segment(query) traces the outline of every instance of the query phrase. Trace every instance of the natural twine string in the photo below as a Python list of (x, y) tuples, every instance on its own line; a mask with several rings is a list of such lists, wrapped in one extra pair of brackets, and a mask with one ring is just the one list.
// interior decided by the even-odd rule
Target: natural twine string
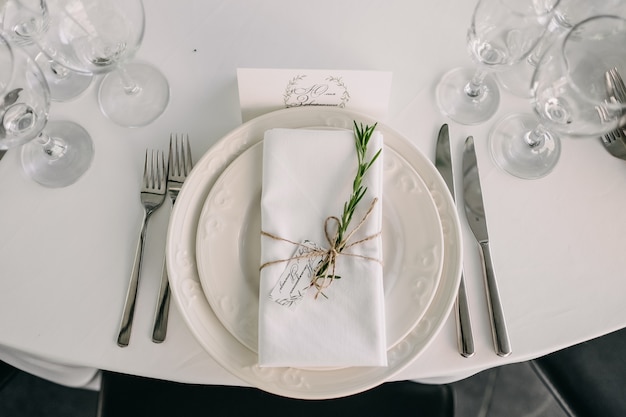
[[(382, 260), (358, 254), (343, 252), (347, 249), (362, 244), (375, 238), (381, 235), (381, 231), (354, 242), (348, 243), (351, 238), (362, 226), (371, 214), (374, 207), (378, 203), (378, 198), (374, 198), (367, 211), (359, 223), (340, 241), (338, 240), (340, 220), (335, 216), (330, 216), (325, 219), (324, 224), (324, 232), (329, 248), (317, 248), (301, 243), (292, 241), (261, 230), (261, 235), (266, 236), (272, 239), (289, 243), (295, 246), (306, 248), (308, 252), (300, 255), (296, 255), (289, 258), (270, 261), (262, 264), (260, 270), (268, 266), (300, 259), (307, 259), (319, 256), (323, 257), (315, 271), (315, 275), (311, 282), (311, 286), (316, 288), (315, 300), (327, 288), (331, 285), (335, 278), (336, 261), (339, 255), (355, 257), (361, 259), (376, 262), (382, 265)], [(334, 222), (336, 226), (334, 235), (330, 233), (330, 222)], [(328, 265), (324, 274), (320, 275), (318, 274), (323, 265)]]

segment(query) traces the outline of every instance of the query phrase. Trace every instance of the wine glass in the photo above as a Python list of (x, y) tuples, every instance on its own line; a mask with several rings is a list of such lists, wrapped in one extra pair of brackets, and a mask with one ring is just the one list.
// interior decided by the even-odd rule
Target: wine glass
[(601, 15), (615, 15), (626, 6), (625, 0), (605, 0), (601, 1), (575, 0), (562, 0), (555, 9), (551, 20), (544, 35), (526, 58), (505, 71), (497, 72), (497, 78), (500, 85), (510, 92), (520, 97), (531, 98), (531, 83), (532, 77), (541, 56), (552, 43), (556, 42), (559, 37), (563, 36), (577, 23), (589, 17)]
[[(24, 171), (33, 179), (44, 186), (53, 187), (62, 187), (74, 183), (89, 167), (93, 158), (93, 143), (88, 133), (80, 126), (72, 122), (48, 122), (48, 114), (50, 103), (50, 93), (44, 77), (39, 67), (23, 48), (12, 44), (6, 39), (0, 36), (0, 62), (3, 68), (7, 62), (12, 73), (6, 85), (2, 85), (2, 97), (0, 101), (0, 149), (4, 150), (22, 145), (21, 160)], [(0, 73), (0, 83), (5, 80), (4, 68)]]
[(55, 62), (71, 70), (84, 73), (99, 74), (107, 73), (100, 85), (98, 93), (99, 104), (103, 113), (113, 121), (123, 126), (132, 127), (144, 126), (156, 119), (166, 109), (169, 99), (169, 84), (161, 72), (150, 64), (131, 61), (141, 44), (144, 35), (145, 17), (142, 0), (46, 0), (50, 16), (48, 30), (40, 37), (35, 40), (41, 50)]
[(479, 0), (475, 8), (467, 38), (470, 55), (475, 63), (477, 68), (457, 68), (445, 74), (438, 84), (436, 90), (436, 99), (441, 111), (453, 120), (463, 124), (477, 124), (490, 118), (498, 109), (500, 94), (496, 82), (490, 75), (491, 71), (501, 70), (518, 62), (528, 55), (545, 31), (553, 10), (560, 0)]
[(50, 17), (45, 0), (6, 0), (0, 11), (0, 25), (2, 32), (10, 41), (23, 47), (33, 56), (42, 69), (50, 90), (51, 99), (55, 101), (66, 101), (76, 97), (88, 88), (93, 78), (92, 74), (72, 71), (58, 64), (39, 51), (35, 45), (34, 41), (48, 30)]
[(509, 173), (520, 178), (529, 179), (541, 178), (550, 172), (557, 163), (560, 153), (560, 135), (572, 137), (596, 137), (619, 127), (620, 119), (626, 109), (626, 104), (619, 102), (613, 94), (607, 79), (607, 72), (614, 68), (621, 74), (626, 74), (626, 55), (623, 51), (626, 44), (626, 20), (620, 17), (604, 15), (587, 19), (574, 26), (562, 40), (551, 45), (541, 58), (532, 79), (535, 115), (527, 114), (515, 114), (507, 116), (495, 124), (490, 133), (490, 150), (495, 163)]

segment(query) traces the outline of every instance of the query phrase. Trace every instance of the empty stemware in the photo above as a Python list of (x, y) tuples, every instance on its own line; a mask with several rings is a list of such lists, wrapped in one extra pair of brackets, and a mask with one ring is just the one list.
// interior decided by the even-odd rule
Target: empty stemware
[(23, 47), (33, 56), (41, 68), (49, 87), (52, 101), (66, 101), (78, 96), (90, 86), (93, 74), (72, 71), (52, 60), (39, 50), (35, 44), (36, 40), (45, 34), (49, 27), (50, 17), (46, 0), (6, 0), (0, 12), (0, 25), (4, 34), (10, 41)]
[(518, 177), (528, 179), (542, 178), (553, 169), (560, 156), (560, 135), (571, 137), (597, 137), (618, 127), (623, 116), (626, 105), (616, 100), (609, 91), (607, 83), (607, 72), (614, 67), (621, 74), (626, 73), (626, 56), (623, 52), (623, 47), (626, 43), (626, 20), (616, 16), (598, 16), (581, 21), (559, 42), (552, 44), (543, 55), (534, 74), (532, 84), (535, 115), (517, 114), (507, 116), (494, 125), (490, 134), (490, 146), (493, 159), (502, 169)]
[(531, 86), (532, 76), (542, 55), (551, 44), (557, 41), (559, 37), (563, 36), (576, 24), (589, 17), (607, 14), (616, 14), (626, 6), (625, 0), (605, 0), (601, 1), (575, 0), (562, 0), (556, 7), (546, 32), (529, 55), (523, 60), (509, 69), (498, 73), (497, 78), (501, 86), (515, 95), (527, 98), (532, 97)]
[(101, 111), (113, 121), (123, 126), (134, 127), (146, 125), (156, 119), (166, 109), (169, 99), (169, 84), (161, 72), (150, 64), (132, 61), (142, 42), (145, 24), (144, 6), (141, 0), (47, 0), (50, 17), (48, 30), (36, 41), (41, 50), (55, 62), (74, 71), (85, 73), (100, 74), (106, 73), (99, 87), (98, 98)]
[(518, 62), (527, 56), (542, 36), (551, 17), (551, 13), (560, 0), (479, 0), (474, 11), (467, 39), (469, 52), (477, 67), (473, 68), (457, 68), (445, 74), (438, 84), (436, 91), (437, 102), (442, 112), (453, 120), (463, 124), (476, 124), (488, 119), (497, 111), (500, 95), (496, 82), (490, 75), (491, 71), (501, 70)]
[[(0, 61), (3, 67), (12, 68), (12, 74), (9, 82), (2, 86), (3, 95), (0, 107), (0, 149), (7, 149), (22, 145), (21, 161), (24, 171), (37, 182), (47, 187), (62, 187), (74, 183), (89, 167), (93, 158), (93, 143), (88, 133), (80, 126), (72, 122), (48, 122), (48, 114), (50, 103), (50, 95), (48, 86), (39, 67), (23, 49), (16, 45), (12, 45), (4, 38), (0, 36)], [(3, 69), (0, 73), (0, 82), (5, 80)]]

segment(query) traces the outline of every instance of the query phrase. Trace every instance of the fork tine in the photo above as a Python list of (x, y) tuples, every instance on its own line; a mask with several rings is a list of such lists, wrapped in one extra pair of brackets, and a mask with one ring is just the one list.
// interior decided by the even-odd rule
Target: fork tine
[(188, 175), (192, 168), (191, 151), (190, 145), (187, 134), (181, 135), (171, 133), (170, 138), (170, 177), (184, 177)]
[(145, 156), (144, 164), (143, 177), (143, 188), (147, 188), (148, 187), (149, 175), (149, 166), (148, 162), (149, 160), (148, 149), (146, 149)]
[(170, 134), (169, 153), (169, 177), (177, 175), (178, 168), (177, 153), (177, 136), (173, 134)]
[(151, 159), (150, 176), (150, 180), (149, 187), (152, 189), (158, 188), (157, 184), (158, 180), (158, 173), (159, 175), (158, 168), (158, 152), (153, 150), (151, 153), (152, 158)]
[(165, 164), (165, 160), (163, 151), (157, 151), (157, 152), (160, 157), (159, 160), (160, 164), (159, 165), (159, 171), (158, 180), (159, 184), (158, 186), (159, 190), (166, 188), (167, 169)]
[(164, 156), (163, 152), (159, 150), (153, 150), (149, 152), (146, 150), (146, 158), (144, 168), (144, 189), (156, 190), (160, 190), (164, 188), (166, 179), (166, 172)]
[(183, 144), (185, 147), (183, 154), (184, 162), (184, 175), (187, 176), (190, 172), (192, 168), (192, 164), (191, 151), (189, 139), (188, 134), (183, 135)]

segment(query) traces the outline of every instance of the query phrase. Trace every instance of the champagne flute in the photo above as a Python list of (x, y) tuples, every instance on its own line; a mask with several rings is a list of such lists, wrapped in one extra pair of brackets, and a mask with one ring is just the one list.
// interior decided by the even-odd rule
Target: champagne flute
[(142, 0), (46, 0), (50, 16), (49, 26), (45, 34), (36, 40), (39, 48), (54, 61), (71, 70), (84, 73), (99, 74), (106, 74), (99, 87), (98, 98), (101, 111), (113, 121), (122, 126), (135, 127), (147, 125), (161, 115), (169, 101), (169, 84), (161, 72), (155, 67), (149, 64), (132, 61), (141, 44), (144, 35), (145, 17)]
[(559, 160), (561, 146), (560, 135), (571, 137), (596, 137), (617, 128), (626, 108), (626, 104), (620, 102), (613, 97), (607, 82), (607, 71), (614, 68), (621, 74), (626, 74), (626, 54), (622, 52), (626, 41), (626, 19), (617, 16), (603, 15), (586, 19), (574, 26), (562, 40), (551, 45), (541, 58), (532, 79), (535, 115), (525, 114), (515, 114), (507, 116), (494, 125), (489, 136), (491, 154), (497, 165), (511, 174), (524, 179), (540, 178), (551, 172)]
[(531, 85), (532, 76), (542, 55), (550, 45), (566, 34), (575, 24), (589, 17), (601, 15), (611, 15), (616, 14), (626, 6), (625, 0), (607, 0), (591, 2), (587, 0), (562, 0), (556, 7), (546, 32), (532, 51), (525, 59), (505, 71), (497, 72), (497, 78), (500, 85), (510, 92), (520, 97), (532, 98)]
[[(0, 106), (0, 150), (21, 146), (22, 169), (33, 179), (44, 186), (53, 187), (61, 187), (69, 185), (77, 181), (89, 167), (93, 158), (93, 143), (88, 133), (80, 126), (72, 122), (48, 122), (48, 114), (50, 103), (50, 93), (44, 77), (39, 67), (23, 48), (11, 44), (5, 37), (0, 37), (0, 62), (3, 68), (7, 62), (12, 69), (10, 79), (2, 88), (4, 92)], [(0, 83), (5, 81), (5, 69), (0, 72)]]
[(58, 64), (39, 51), (34, 41), (48, 30), (50, 18), (46, 0), (5, 0), (0, 13), (0, 25), (2, 32), (10, 41), (23, 47), (33, 56), (42, 69), (50, 90), (51, 99), (55, 101), (66, 101), (78, 96), (89, 87), (93, 78), (92, 74), (72, 71)]
[(477, 124), (489, 119), (496, 111), (499, 105), (500, 93), (491, 72), (504, 69), (518, 62), (527, 56), (542, 36), (551, 17), (554, 8), (560, 0), (479, 0), (475, 8), (467, 38), (470, 55), (476, 64), (476, 68), (457, 68), (445, 74), (438, 84), (436, 90), (436, 99), (441, 111), (453, 120), (463, 124)]

